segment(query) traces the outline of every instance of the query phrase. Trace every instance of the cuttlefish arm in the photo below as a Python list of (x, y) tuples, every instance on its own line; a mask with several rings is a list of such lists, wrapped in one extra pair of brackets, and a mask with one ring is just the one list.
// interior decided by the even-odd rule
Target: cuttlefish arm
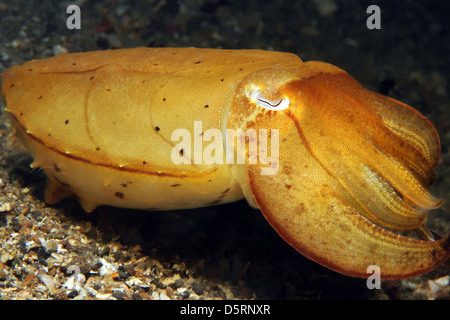
[[(430, 194), (429, 186), (435, 179), (433, 168), (438, 161), (440, 146), (436, 131), (428, 120), (412, 108), (399, 102), (364, 89), (344, 71), (325, 63), (307, 62), (301, 68), (290, 70), (265, 70), (244, 81), (230, 109), (228, 125), (240, 126), (244, 129), (279, 129), (279, 162), (271, 165), (278, 170), (275, 174), (260, 174), (266, 165), (260, 163), (246, 165), (249, 189), (257, 205), (271, 224), (283, 238), (305, 256), (329, 268), (350, 276), (369, 277), (368, 266), (375, 265), (380, 268), (382, 278), (404, 278), (418, 275), (434, 269), (448, 259), (450, 254), (450, 235), (435, 241), (419, 240), (397, 234), (390, 230), (426, 230), (423, 226), (428, 210), (436, 208), (442, 203)], [(275, 109), (283, 100), (289, 105), (281, 110)], [(253, 93), (256, 89), (261, 98), (255, 99)]]

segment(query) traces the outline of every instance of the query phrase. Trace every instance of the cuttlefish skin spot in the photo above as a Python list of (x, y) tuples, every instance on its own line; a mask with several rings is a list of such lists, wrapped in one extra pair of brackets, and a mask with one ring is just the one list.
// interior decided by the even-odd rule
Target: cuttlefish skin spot
[[(283, 238), (302, 254), (333, 270), (351, 276), (368, 277), (367, 268), (371, 265), (379, 265), (382, 278), (405, 278), (428, 272), (449, 258), (450, 236), (436, 237), (423, 226), (429, 210), (439, 207), (443, 201), (430, 195), (429, 187), (436, 179), (434, 171), (440, 156), (440, 140), (433, 125), (416, 110), (405, 104), (365, 89), (343, 70), (322, 62), (304, 62), (294, 54), (256, 50), (228, 50), (185, 48), (137, 48), (61, 55), (45, 60), (34, 60), (7, 70), (2, 74), (2, 91), (11, 125), (16, 137), (34, 158), (33, 167), (41, 167), (47, 175), (46, 202), (55, 203), (65, 198), (76, 198), (86, 211), (93, 211), (98, 205), (163, 210), (194, 208), (231, 202), (245, 197), (251, 206), (260, 209), (268, 221)], [(170, 153), (176, 144), (170, 135), (182, 127), (192, 138), (196, 133), (194, 123), (202, 122), (201, 136), (209, 129), (218, 129), (223, 133), (227, 129), (279, 130), (279, 157), (273, 161), (278, 169), (272, 174), (262, 174), (268, 163), (252, 163), (256, 156), (247, 152), (244, 163), (174, 163)], [(429, 240), (417, 240), (388, 231), (416, 230)], [(174, 153), (181, 157), (194, 157), (187, 147)], [(259, 140), (251, 136), (248, 143)], [(241, 151), (235, 146), (234, 153)]]

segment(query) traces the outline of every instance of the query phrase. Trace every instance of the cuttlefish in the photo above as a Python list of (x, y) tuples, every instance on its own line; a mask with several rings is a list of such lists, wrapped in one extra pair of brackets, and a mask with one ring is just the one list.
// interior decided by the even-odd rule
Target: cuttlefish
[[(442, 201), (431, 195), (429, 187), (435, 180), (434, 168), (441, 157), (439, 137), (431, 122), (410, 106), (365, 89), (346, 72), (330, 64), (314, 61), (304, 62), (295, 54), (254, 50), (228, 50), (185, 48), (136, 48), (60, 55), (44, 60), (34, 60), (3, 72), (2, 92), (15, 139), (35, 158), (31, 166), (42, 168), (47, 177), (45, 200), (52, 204), (69, 197), (77, 199), (86, 211), (92, 211), (99, 205), (155, 210), (172, 210), (221, 204), (246, 198), (252, 207), (259, 208), (278, 234), (305, 256), (331, 269), (350, 276), (368, 277), (368, 266), (378, 266), (383, 279), (412, 277), (432, 270), (448, 259), (450, 254), (450, 235), (441, 237), (424, 227), (428, 211), (439, 207)], [(408, 237), (398, 231), (416, 230), (421, 237)]]

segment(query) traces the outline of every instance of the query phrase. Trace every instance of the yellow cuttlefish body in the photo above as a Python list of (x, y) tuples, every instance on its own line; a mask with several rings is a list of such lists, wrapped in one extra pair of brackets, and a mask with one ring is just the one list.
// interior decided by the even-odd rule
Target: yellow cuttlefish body
[[(448, 259), (450, 254), (450, 237), (440, 238), (423, 227), (428, 210), (438, 208), (441, 202), (430, 194), (429, 187), (435, 180), (434, 168), (439, 161), (440, 143), (435, 128), (422, 114), (407, 105), (363, 88), (343, 70), (322, 62), (304, 62), (294, 54), (254, 50), (227, 50), (184, 48), (138, 48), (98, 52), (64, 54), (45, 60), (34, 60), (7, 70), (3, 74), (2, 92), (15, 135), (34, 159), (33, 167), (42, 167), (48, 179), (44, 200), (53, 204), (66, 197), (75, 197), (88, 212), (100, 205), (159, 210), (192, 208), (234, 201), (245, 197), (252, 206), (259, 208), (276, 231), (297, 250), (309, 258), (329, 268), (350, 276), (368, 277), (367, 268), (372, 265), (379, 266), (383, 279), (411, 277), (430, 271)], [(394, 230), (417, 230), (428, 239), (420, 240), (396, 234)]]

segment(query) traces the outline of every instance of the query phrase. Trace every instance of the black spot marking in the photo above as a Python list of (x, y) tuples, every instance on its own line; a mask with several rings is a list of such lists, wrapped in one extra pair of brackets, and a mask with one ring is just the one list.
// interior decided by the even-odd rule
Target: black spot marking
[(201, 62), (202, 61), (198, 61), (194, 62), (194, 64), (200, 64)]
[(155, 129), (157, 132), (160, 131), (160, 127), (156, 126)]
[(101, 149), (98, 147), (96, 147), (96, 151), (99, 151)]
[(204, 108), (208, 108), (210, 106), (208, 104), (204, 106)]
[(33, 71), (33, 69), (31, 68), (29, 69), (27, 70), (29, 71)]
[(212, 202), (205, 204), (208, 205), (214, 205), (218, 204), (223, 200), (220, 198)]
[(38, 97), (38, 100), (40, 100), (44, 97), (42, 95)]
[(163, 98), (163, 101), (166, 101), (166, 98)]
[(66, 120), (65, 121), (66, 126), (68, 123), (69, 125), (69, 120), (68, 119)]
[(14, 83), (10, 85), (10, 88), (13, 88), (15, 84)]
[(120, 185), (125, 188), (129, 186), (128, 185), (127, 183), (121, 183)]
[(179, 152), (179, 153), (182, 157), (184, 154), (184, 149), (181, 149)]
[(223, 82), (225, 80), (223, 78), (219, 81)]
[(78, 64), (75, 62), (71, 64), (74, 66)]
[(53, 167), (56, 172), (61, 172), (61, 169), (57, 164), (53, 163)]
[(143, 161), (143, 165), (146, 165), (148, 163), (145, 161)]
[(177, 187), (182, 185), (180, 184), (175, 184), (171, 185), (171, 187)]
[[(229, 191), (230, 191), (230, 188), (229, 188), (222, 192), (222, 193), (217, 199), (209, 203), (206, 204), (208, 205), (215, 205), (221, 203), (224, 198)], [(210, 179), (209, 181), (211, 181)]]
[(96, 76), (92, 76), (91, 75), (90, 80), (93, 80), (95, 77)]
[(117, 192), (113, 195), (116, 197), (120, 199), (123, 199), (124, 198), (124, 194), (120, 192)]

